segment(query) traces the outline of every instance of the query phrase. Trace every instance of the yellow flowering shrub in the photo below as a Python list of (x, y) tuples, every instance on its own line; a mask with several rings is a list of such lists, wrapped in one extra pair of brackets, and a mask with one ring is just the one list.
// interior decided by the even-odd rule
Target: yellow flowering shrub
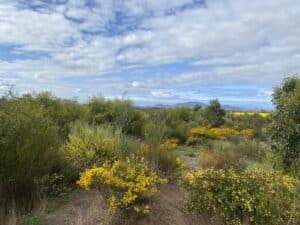
[(197, 137), (211, 138), (213, 139), (215, 138), (215, 134), (212, 132), (210, 128), (192, 128), (190, 131), (190, 135), (188, 136)]
[(299, 181), (294, 178), (277, 171), (267, 171), (256, 168), (239, 172), (232, 169), (226, 170), (209, 169), (202, 169), (188, 173), (185, 177), (182, 182), (183, 187), (188, 191), (187, 210), (191, 213), (197, 215), (206, 214), (213, 218), (220, 217), (226, 219), (226, 224), (235, 225), (249, 224), (258, 225), (274, 225), (291, 224), (295, 225), (299, 223), (300, 217), (300, 202)]
[(238, 116), (251, 115), (251, 116), (256, 114), (264, 118), (266, 118), (270, 116), (270, 113), (266, 112), (258, 112), (260, 113), (254, 112), (232, 112), (231, 114), (235, 116)]
[(210, 131), (211, 132), (214, 134), (215, 138), (215, 139), (222, 140), (226, 140), (231, 137), (238, 136), (239, 134), (240, 133), (236, 130), (231, 128), (211, 128)]
[(157, 173), (152, 170), (144, 160), (137, 160), (127, 159), (127, 161), (116, 161), (112, 164), (106, 163), (101, 167), (96, 167), (87, 170), (81, 173), (79, 181), (77, 183), (83, 188), (87, 190), (94, 188), (102, 189), (103, 193), (108, 193), (110, 210), (120, 209), (130, 213), (134, 212), (140, 214), (149, 214), (150, 208), (148, 204), (149, 198), (158, 192), (157, 185), (160, 184), (165, 184), (167, 180), (158, 177)]
[(174, 139), (167, 139), (162, 145), (161, 143), (161, 148), (167, 150), (173, 150), (177, 148), (178, 144), (178, 140), (173, 138)]
[(204, 140), (209, 139), (222, 140), (226, 140), (232, 137), (239, 136), (240, 134), (237, 130), (230, 128), (192, 128), (190, 131), (187, 141), (187, 144), (190, 145), (194, 145), (200, 143)]
[(254, 137), (255, 133), (253, 129), (249, 129), (248, 127), (248, 129), (244, 129), (240, 132), (241, 136), (248, 138), (249, 138), (249, 139)]

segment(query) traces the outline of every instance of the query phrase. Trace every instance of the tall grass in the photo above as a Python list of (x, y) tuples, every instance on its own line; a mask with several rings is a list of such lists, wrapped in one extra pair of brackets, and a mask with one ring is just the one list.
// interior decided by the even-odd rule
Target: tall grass
[(254, 141), (245, 140), (236, 144), (228, 142), (219, 141), (209, 142), (206, 146), (201, 148), (200, 153), (200, 163), (202, 167), (206, 168), (213, 167), (217, 169), (227, 169), (231, 167), (238, 168), (244, 168), (254, 163), (261, 163), (265, 159), (267, 151), (266, 147)]

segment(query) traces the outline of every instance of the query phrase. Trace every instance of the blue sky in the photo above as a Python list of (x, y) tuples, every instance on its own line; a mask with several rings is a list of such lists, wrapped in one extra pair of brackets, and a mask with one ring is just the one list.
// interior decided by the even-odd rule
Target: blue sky
[(292, 75), (300, 71), (300, 2), (291, 0), (169, 0), (19, 0), (0, 0), (0, 95), (13, 85), (19, 94), (30, 92), (52, 91), (55, 95), (66, 98), (78, 97), (82, 102), (94, 95), (102, 95), (109, 98), (120, 98), (124, 93), (138, 105), (149, 105), (159, 103), (169, 104), (188, 101), (206, 101), (218, 97), (223, 104), (227, 104), (269, 109), (271, 107), (270, 98), (273, 86), (279, 84), (285, 75)]

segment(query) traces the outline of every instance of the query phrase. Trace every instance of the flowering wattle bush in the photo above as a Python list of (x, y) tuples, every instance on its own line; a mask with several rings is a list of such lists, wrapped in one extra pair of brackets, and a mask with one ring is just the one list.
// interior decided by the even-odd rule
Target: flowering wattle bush
[(172, 150), (177, 148), (178, 144), (178, 140), (176, 139), (167, 139), (160, 147), (163, 149), (168, 150)]
[(244, 224), (263, 225), (267, 225), (298, 224), (300, 219), (300, 202), (299, 181), (291, 177), (275, 171), (265, 171), (257, 168), (240, 172), (233, 170), (218, 170), (210, 168), (188, 173), (182, 181), (183, 186), (188, 192), (187, 208), (189, 212), (196, 215), (207, 214), (212, 217), (217, 216), (225, 219), (227, 224), (238, 225)]
[(187, 144), (190, 145), (194, 145), (199, 143), (204, 140), (208, 139), (221, 140), (227, 140), (230, 138), (240, 136), (248, 138), (252, 138), (254, 135), (254, 130), (252, 129), (245, 129), (240, 132), (234, 129), (230, 128), (192, 128), (190, 131), (189, 136), (187, 140)]
[(250, 128), (246, 129), (245, 129), (240, 132), (241, 136), (248, 138), (253, 138), (255, 134), (254, 130), (252, 129), (248, 129)]
[(157, 185), (167, 183), (166, 179), (159, 178), (157, 174), (152, 170), (149, 167), (143, 159), (138, 161), (127, 159), (127, 161), (116, 161), (112, 164), (106, 163), (101, 167), (96, 167), (87, 170), (81, 174), (78, 183), (81, 187), (87, 190), (93, 188), (98, 188), (108, 195), (110, 210), (120, 209), (130, 213), (148, 214), (150, 210), (148, 203), (150, 197), (157, 193), (158, 193)]
[(240, 133), (236, 130), (231, 128), (211, 128), (210, 131), (211, 132), (214, 134), (215, 138), (215, 139), (222, 140), (227, 140), (227, 139), (232, 137), (240, 135), (238, 134)]
[(204, 140), (208, 139), (223, 140), (227, 140), (227, 139), (235, 136), (239, 136), (240, 134), (237, 130), (230, 128), (192, 128), (190, 131), (189, 136), (187, 140), (187, 144), (190, 145), (194, 145), (199, 143)]

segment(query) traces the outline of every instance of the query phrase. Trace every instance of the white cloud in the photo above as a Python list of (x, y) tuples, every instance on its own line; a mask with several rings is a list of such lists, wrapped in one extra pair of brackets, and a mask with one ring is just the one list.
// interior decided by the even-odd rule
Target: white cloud
[[(130, 90), (135, 98), (144, 97), (173, 98), (175, 93), (167, 91), (171, 89), (192, 87), (198, 84), (232, 83), (277, 84), (284, 75), (300, 72), (300, 28), (300, 3), (292, 0), (240, 0), (205, 0), (206, 7), (183, 7), (194, 4), (192, 0), (146, 0), (142, 1), (136, 0), (121, 1), (117, 0), (94, 0), (92, 5), (85, 4), (84, 0), (70, 0), (63, 4), (56, 5), (39, 1), (31, 1), (40, 10), (33, 10), (29, 7), (20, 7), (20, 1), (16, 0), (10, 1), (0, 0), (0, 46), (10, 44), (15, 46), (11, 51), (19, 57), (11, 61), (0, 55), (0, 75), (1, 79), (16, 78), (15, 82), (23, 88), (33, 89), (37, 86), (53, 88), (64, 86), (60, 81), (67, 77), (106, 77), (103, 84), (91, 85), (94, 91), (100, 89), (117, 95), (117, 90), (110, 89), (109, 81), (112, 81), (112, 86)], [(176, 67), (176, 63), (183, 63), (187, 65), (186, 71), (180, 72), (172, 71), (169, 67)], [(165, 64), (170, 64), (168, 68), (151, 73), (152, 67), (159, 67)], [(20, 57), (33, 52), (42, 55), (31, 59)], [(113, 80), (122, 76), (122, 71), (127, 74), (127, 79)], [(87, 87), (81, 89), (80, 93), (86, 93), (93, 90)], [(149, 73), (134, 72), (139, 69), (149, 69)], [(73, 86), (65, 89), (67, 94), (71, 89), (78, 90), (78, 87)], [(24, 84), (31, 79), (32, 85)], [(85, 32), (96, 33), (92, 35)], [(129, 80), (135, 80), (131, 84)]]
[(153, 90), (155, 91), (151, 91), (152, 96), (156, 98), (172, 98), (176, 96), (172, 91), (162, 90)]
[(272, 96), (273, 92), (274, 91), (270, 90), (262, 89), (263, 90), (259, 90), (257, 94), (257, 97), (266, 97), (270, 98)]
[(142, 82), (137, 81), (133, 81), (132, 83), (132, 87), (136, 88), (140, 88), (144, 87), (144, 83)]

